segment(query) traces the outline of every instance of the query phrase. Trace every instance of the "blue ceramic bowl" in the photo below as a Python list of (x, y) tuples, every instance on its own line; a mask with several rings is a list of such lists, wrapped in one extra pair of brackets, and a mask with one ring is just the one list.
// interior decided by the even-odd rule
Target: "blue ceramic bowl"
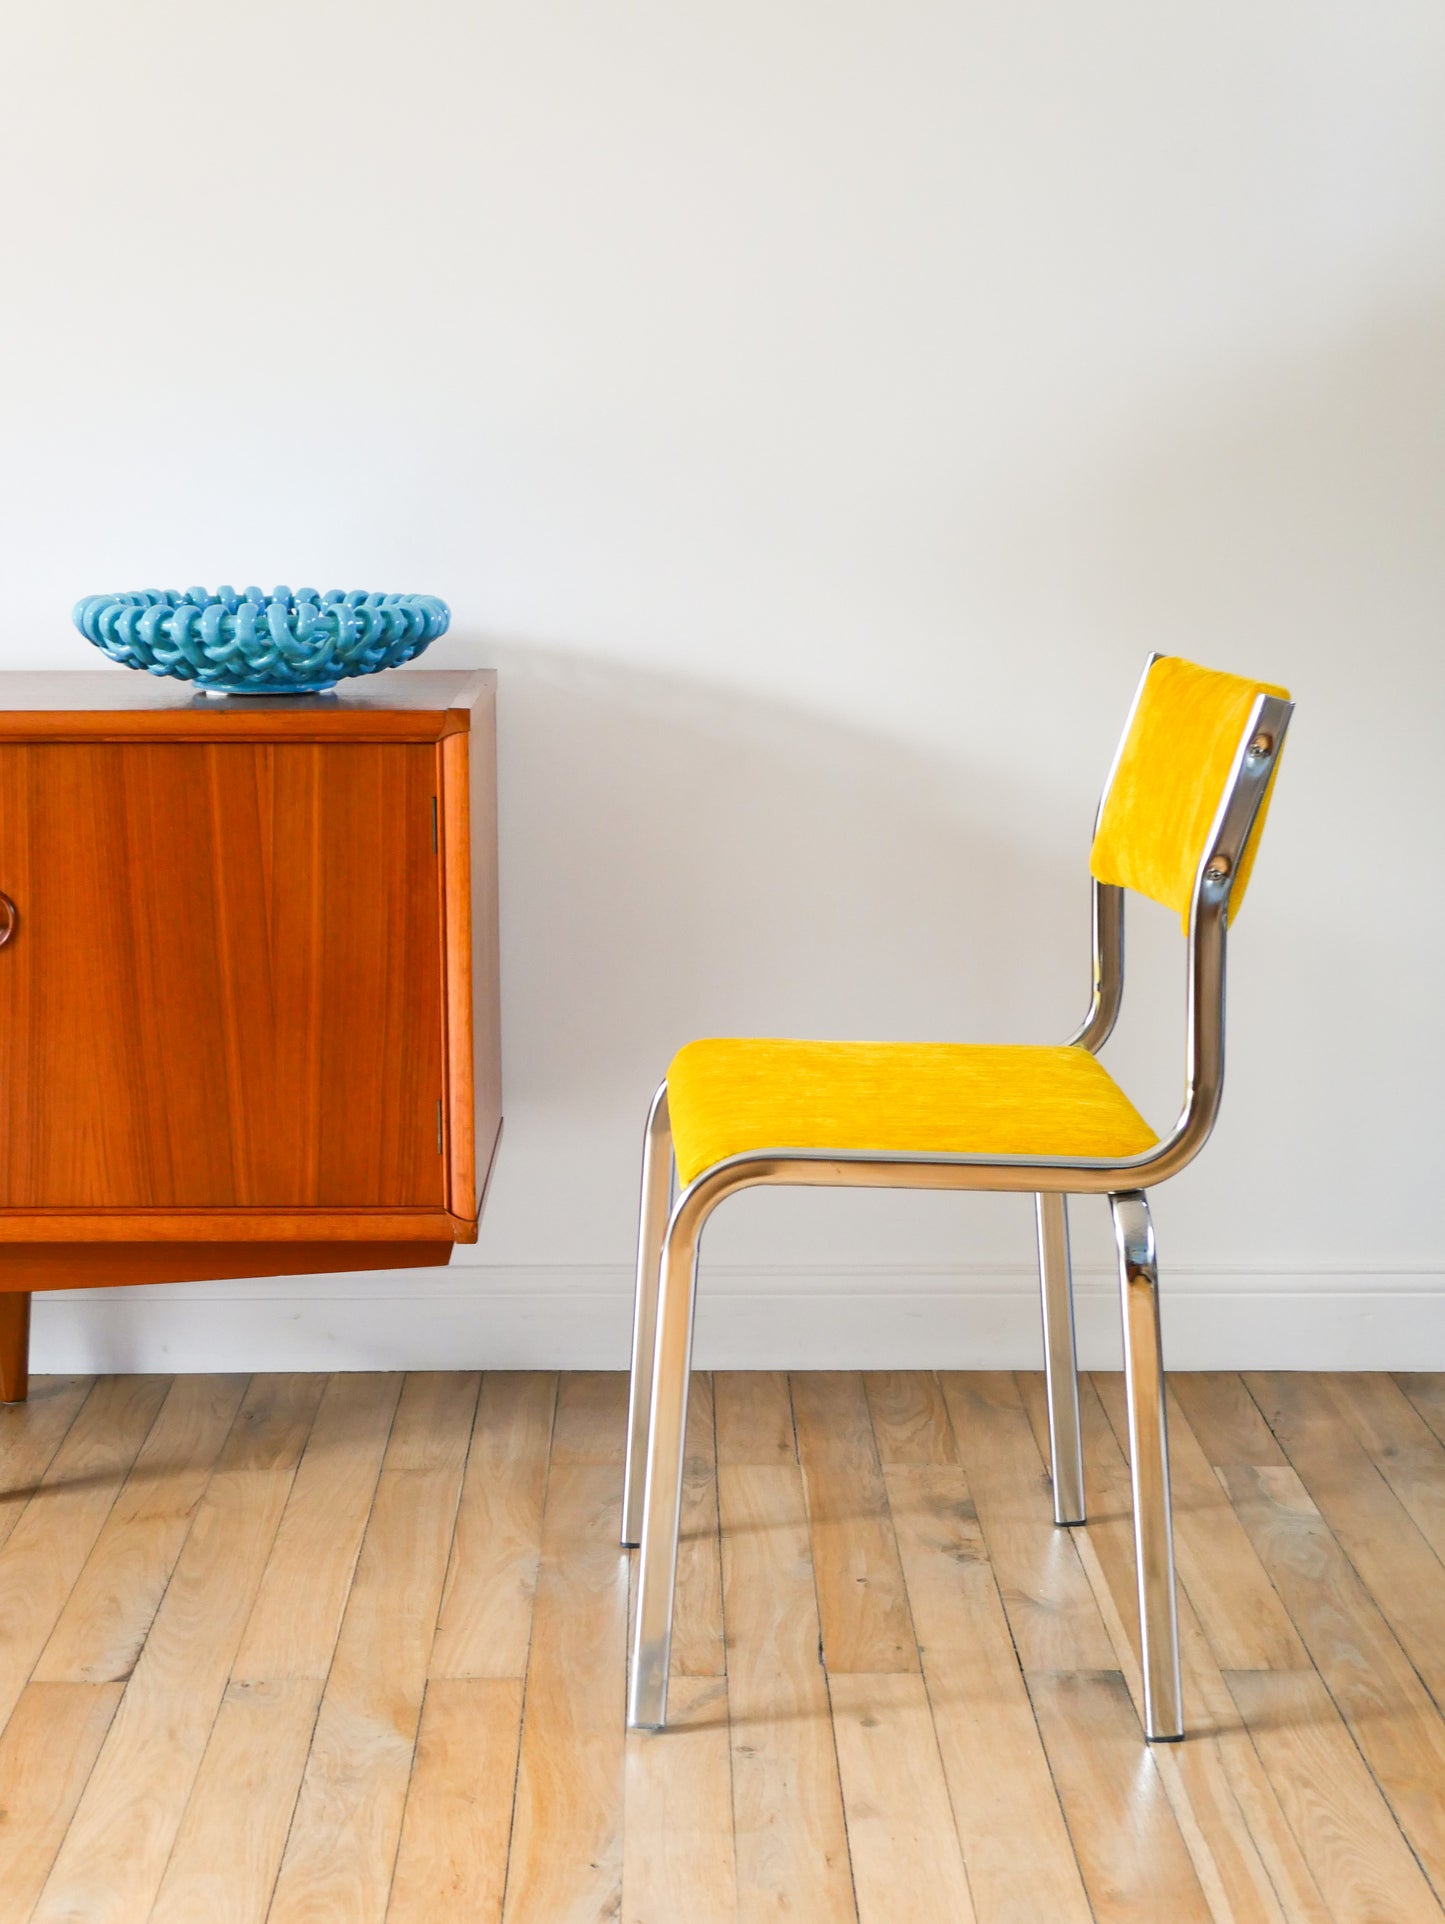
[(183, 592), (152, 590), (82, 599), (72, 611), (76, 627), (111, 659), (127, 667), (195, 683), (198, 687), (239, 695), (289, 695), (324, 692), (344, 678), (373, 673), (411, 661), (448, 628), (451, 613), (444, 602), (431, 596), (348, 591), (276, 588), (271, 595), (249, 586), (241, 594), (226, 585), (213, 594), (200, 587)]

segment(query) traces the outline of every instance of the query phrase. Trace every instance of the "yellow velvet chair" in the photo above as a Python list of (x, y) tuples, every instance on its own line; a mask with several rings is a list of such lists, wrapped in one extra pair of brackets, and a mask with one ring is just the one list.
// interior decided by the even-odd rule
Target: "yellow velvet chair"
[[(665, 1717), (698, 1248), (702, 1226), (722, 1199), (753, 1184), (803, 1184), (1026, 1191), (1036, 1199), (1055, 1516), (1061, 1525), (1085, 1520), (1066, 1210), (1069, 1192), (1107, 1195), (1119, 1254), (1147, 1736), (1156, 1742), (1183, 1736), (1155, 1243), (1144, 1189), (1184, 1168), (1206, 1141), (1218, 1113), (1223, 1082), (1225, 934), (1244, 897), (1292, 707), (1285, 690), (1157, 655), (1148, 662), (1100, 803), (1092, 848), (1094, 996), (1085, 1024), (1062, 1047), (852, 1043), (751, 1039), (699, 1040), (679, 1050), (652, 1104), (645, 1138), (622, 1542), (641, 1548), (628, 1706), (632, 1728), (661, 1728)], [(1124, 890), (1132, 888), (1179, 912), (1188, 944), (1186, 1088), (1178, 1123), (1161, 1140), (1096, 1059), (1114, 1024), (1122, 996)]]

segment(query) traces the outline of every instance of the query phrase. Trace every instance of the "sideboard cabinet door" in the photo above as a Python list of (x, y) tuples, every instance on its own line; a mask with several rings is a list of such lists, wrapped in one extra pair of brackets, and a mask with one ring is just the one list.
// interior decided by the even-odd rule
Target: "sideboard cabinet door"
[(0, 1209), (441, 1206), (446, 1199), (441, 1130), (444, 1046), (437, 750), (428, 744), (323, 742), (125, 743), (0, 744), (0, 889), (15, 906), (14, 932), (0, 950)]

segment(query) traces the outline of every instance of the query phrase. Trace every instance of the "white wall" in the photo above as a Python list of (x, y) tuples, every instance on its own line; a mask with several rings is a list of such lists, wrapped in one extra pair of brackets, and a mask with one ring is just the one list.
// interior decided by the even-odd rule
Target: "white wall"
[[(732, 1030), (1049, 1040), (1073, 1028), (1087, 986), (1085, 848), (1096, 793), (1142, 658), (1153, 647), (1291, 683), (1300, 703), (1267, 848), (1235, 943), (1231, 1077), (1222, 1124), (1202, 1161), (1158, 1195), (1173, 1361), (1445, 1364), (1441, 878), (1445, 492), (1445, 16), (1431, 0), (1220, 0), (1219, 4), (740, 0), (251, 0), (76, 0), (4, 15), (2, 666), (89, 666), (67, 610), (81, 592), (201, 579), (421, 588), (449, 598), (456, 626), (430, 659), (501, 667), (507, 1132), (482, 1241), (448, 1272), (48, 1299), (36, 1312), (41, 1366), (624, 1360), (638, 1131), (669, 1051), (691, 1034)], [(765, 1195), (731, 1203), (709, 1236), (701, 1360), (1028, 1362), (1037, 1355), (1027, 1206), (1018, 1200)], [(1181, 1070), (1180, 943), (1168, 917), (1146, 905), (1130, 926), (1134, 1000), (1110, 1060), (1157, 1124), (1172, 1120)], [(1097, 1203), (1074, 1210), (1089, 1353), (1110, 1354), (1106, 1226)]]

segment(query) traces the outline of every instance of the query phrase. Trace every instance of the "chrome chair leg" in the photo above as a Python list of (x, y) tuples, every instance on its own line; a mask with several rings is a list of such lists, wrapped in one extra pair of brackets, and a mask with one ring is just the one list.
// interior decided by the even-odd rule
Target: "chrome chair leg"
[(671, 1204), (674, 1174), (667, 1088), (665, 1081), (655, 1094), (647, 1122), (643, 1154), (621, 1541), (624, 1547), (635, 1547), (641, 1540), (647, 1437), (651, 1405), (657, 1308), (663, 1247)]
[(1152, 1223), (1145, 1194), (1136, 1190), (1109, 1196), (1120, 1265), (1131, 1477), (1134, 1515), (1146, 1735), (1151, 1742), (1182, 1739), (1183, 1729), (1169, 1475), (1165, 1389), (1160, 1332), (1157, 1267)]
[(684, 1464), (685, 1434), (693, 1336), (699, 1221), (684, 1205), (671, 1226), (664, 1249), (653, 1376), (653, 1384), (627, 1714), (629, 1728), (661, 1729), (665, 1722)]
[(1035, 1196), (1055, 1523), (1071, 1526), (1085, 1521), (1084, 1485), (1066, 1196), (1059, 1192), (1042, 1192)]

